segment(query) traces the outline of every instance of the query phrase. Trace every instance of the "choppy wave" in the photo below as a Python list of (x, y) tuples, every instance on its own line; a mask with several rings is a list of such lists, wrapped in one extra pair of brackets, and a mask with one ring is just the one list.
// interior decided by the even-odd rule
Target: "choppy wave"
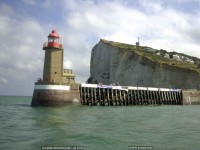
[(93, 106), (69, 105), (61, 107), (40, 107), (34, 108), (30, 107), (31, 97), (8, 97), (10, 98), (0, 97), (0, 149), (41, 149), (41, 146), (83, 146), (85, 150), (104, 150), (102, 149), (111, 150), (113, 149), (118, 150), (128, 149), (129, 146), (151, 146), (155, 149), (163, 149), (167, 150), (174, 149), (178, 150), (195, 149), (193, 150), (199, 149), (200, 145), (199, 143), (200, 123), (199, 106), (119, 106), (113, 106), (109, 107)]

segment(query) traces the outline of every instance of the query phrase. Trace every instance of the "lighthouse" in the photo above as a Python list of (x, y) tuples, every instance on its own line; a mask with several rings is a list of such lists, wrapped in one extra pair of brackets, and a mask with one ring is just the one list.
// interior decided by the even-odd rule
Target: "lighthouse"
[(59, 34), (54, 30), (52, 30), (52, 31), (48, 36), (48, 40), (43, 45), (43, 49), (45, 52), (44, 63), (43, 74), (43, 78), (38, 79), (38, 80), (35, 84), (33, 95), (32, 99), (31, 106), (45, 106), (62, 104), (66, 104), (71, 103), (75, 99), (76, 101), (80, 99), (79, 92), (79, 84), (75, 83), (75, 76), (72, 70), (73, 69), (64, 69), (63, 66), (63, 45), (61, 42), (61, 38)]
[(72, 69), (63, 69), (63, 46), (61, 42), (59, 34), (54, 30), (51, 31), (53, 32), (48, 35), (48, 42), (45, 42), (43, 45), (43, 50), (45, 50), (44, 66), (43, 73), (43, 80), (47, 82), (55, 82), (61, 84), (66, 83), (64, 84), (68, 84), (75, 83), (75, 76), (72, 71)]

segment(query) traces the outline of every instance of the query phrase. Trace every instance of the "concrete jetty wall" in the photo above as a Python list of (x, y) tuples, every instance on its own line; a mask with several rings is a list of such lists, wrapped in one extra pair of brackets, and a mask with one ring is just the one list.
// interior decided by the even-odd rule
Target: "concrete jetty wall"
[(183, 95), (183, 105), (199, 105), (200, 103), (200, 91), (194, 90), (184, 90), (182, 91)]
[(183, 103), (182, 94), (182, 90), (178, 89), (157, 88), (149, 87), (145, 87), (117, 86), (107, 85), (87, 84), (81, 84), (80, 88), (80, 92), (81, 104), (84, 105), (99, 105), (103, 106), (107, 105), (109, 106), (116, 105), (114, 106), (121, 105), (182, 105)]
[(70, 86), (68, 85), (56, 85), (42, 84), (36, 83), (35, 86), (33, 95), (32, 99), (31, 106), (47, 106), (60, 105), (68, 103), (71, 103), (75, 101), (78, 102), (80, 101), (80, 98), (79, 85)]
[(200, 105), (200, 91), (194, 90), (169, 89), (165, 88), (143, 87), (122, 86), (104, 85), (91, 84), (71, 85), (72, 86), (64, 85), (50, 85), (46, 84), (36, 83), (35, 86), (31, 106), (43, 106), (60, 105), (75, 102), (79, 102), (83, 105), (103, 105), (101, 106), (108, 105), (110, 106), (115, 105)]

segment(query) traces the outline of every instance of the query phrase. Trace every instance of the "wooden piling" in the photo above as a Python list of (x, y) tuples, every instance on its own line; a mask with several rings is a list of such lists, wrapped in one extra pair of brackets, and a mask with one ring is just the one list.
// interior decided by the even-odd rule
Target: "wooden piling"
[(116, 105), (163, 105), (161, 104), (168, 105), (181, 105), (183, 104), (182, 95), (182, 91), (180, 90), (165, 89), (159, 88), (161, 89), (155, 88), (135, 87), (120, 87), (115, 86), (113, 89), (112, 86), (101, 86), (84, 84), (83, 86), (80, 86), (80, 92), (81, 104), (84, 105), (99, 105), (103, 106), (107, 105), (109, 106)]

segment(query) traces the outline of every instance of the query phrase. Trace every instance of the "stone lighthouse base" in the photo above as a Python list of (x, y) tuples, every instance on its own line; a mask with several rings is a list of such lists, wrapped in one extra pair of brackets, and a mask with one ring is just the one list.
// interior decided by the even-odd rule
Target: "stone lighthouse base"
[(50, 106), (59, 105), (63, 105), (75, 102), (80, 102), (80, 98), (79, 87), (78, 85), (69, 86), (65, 85), (53, 84), (36, 82), (35, 85), (34, 91), (31, 104), (32, 107), (37, 106)]

